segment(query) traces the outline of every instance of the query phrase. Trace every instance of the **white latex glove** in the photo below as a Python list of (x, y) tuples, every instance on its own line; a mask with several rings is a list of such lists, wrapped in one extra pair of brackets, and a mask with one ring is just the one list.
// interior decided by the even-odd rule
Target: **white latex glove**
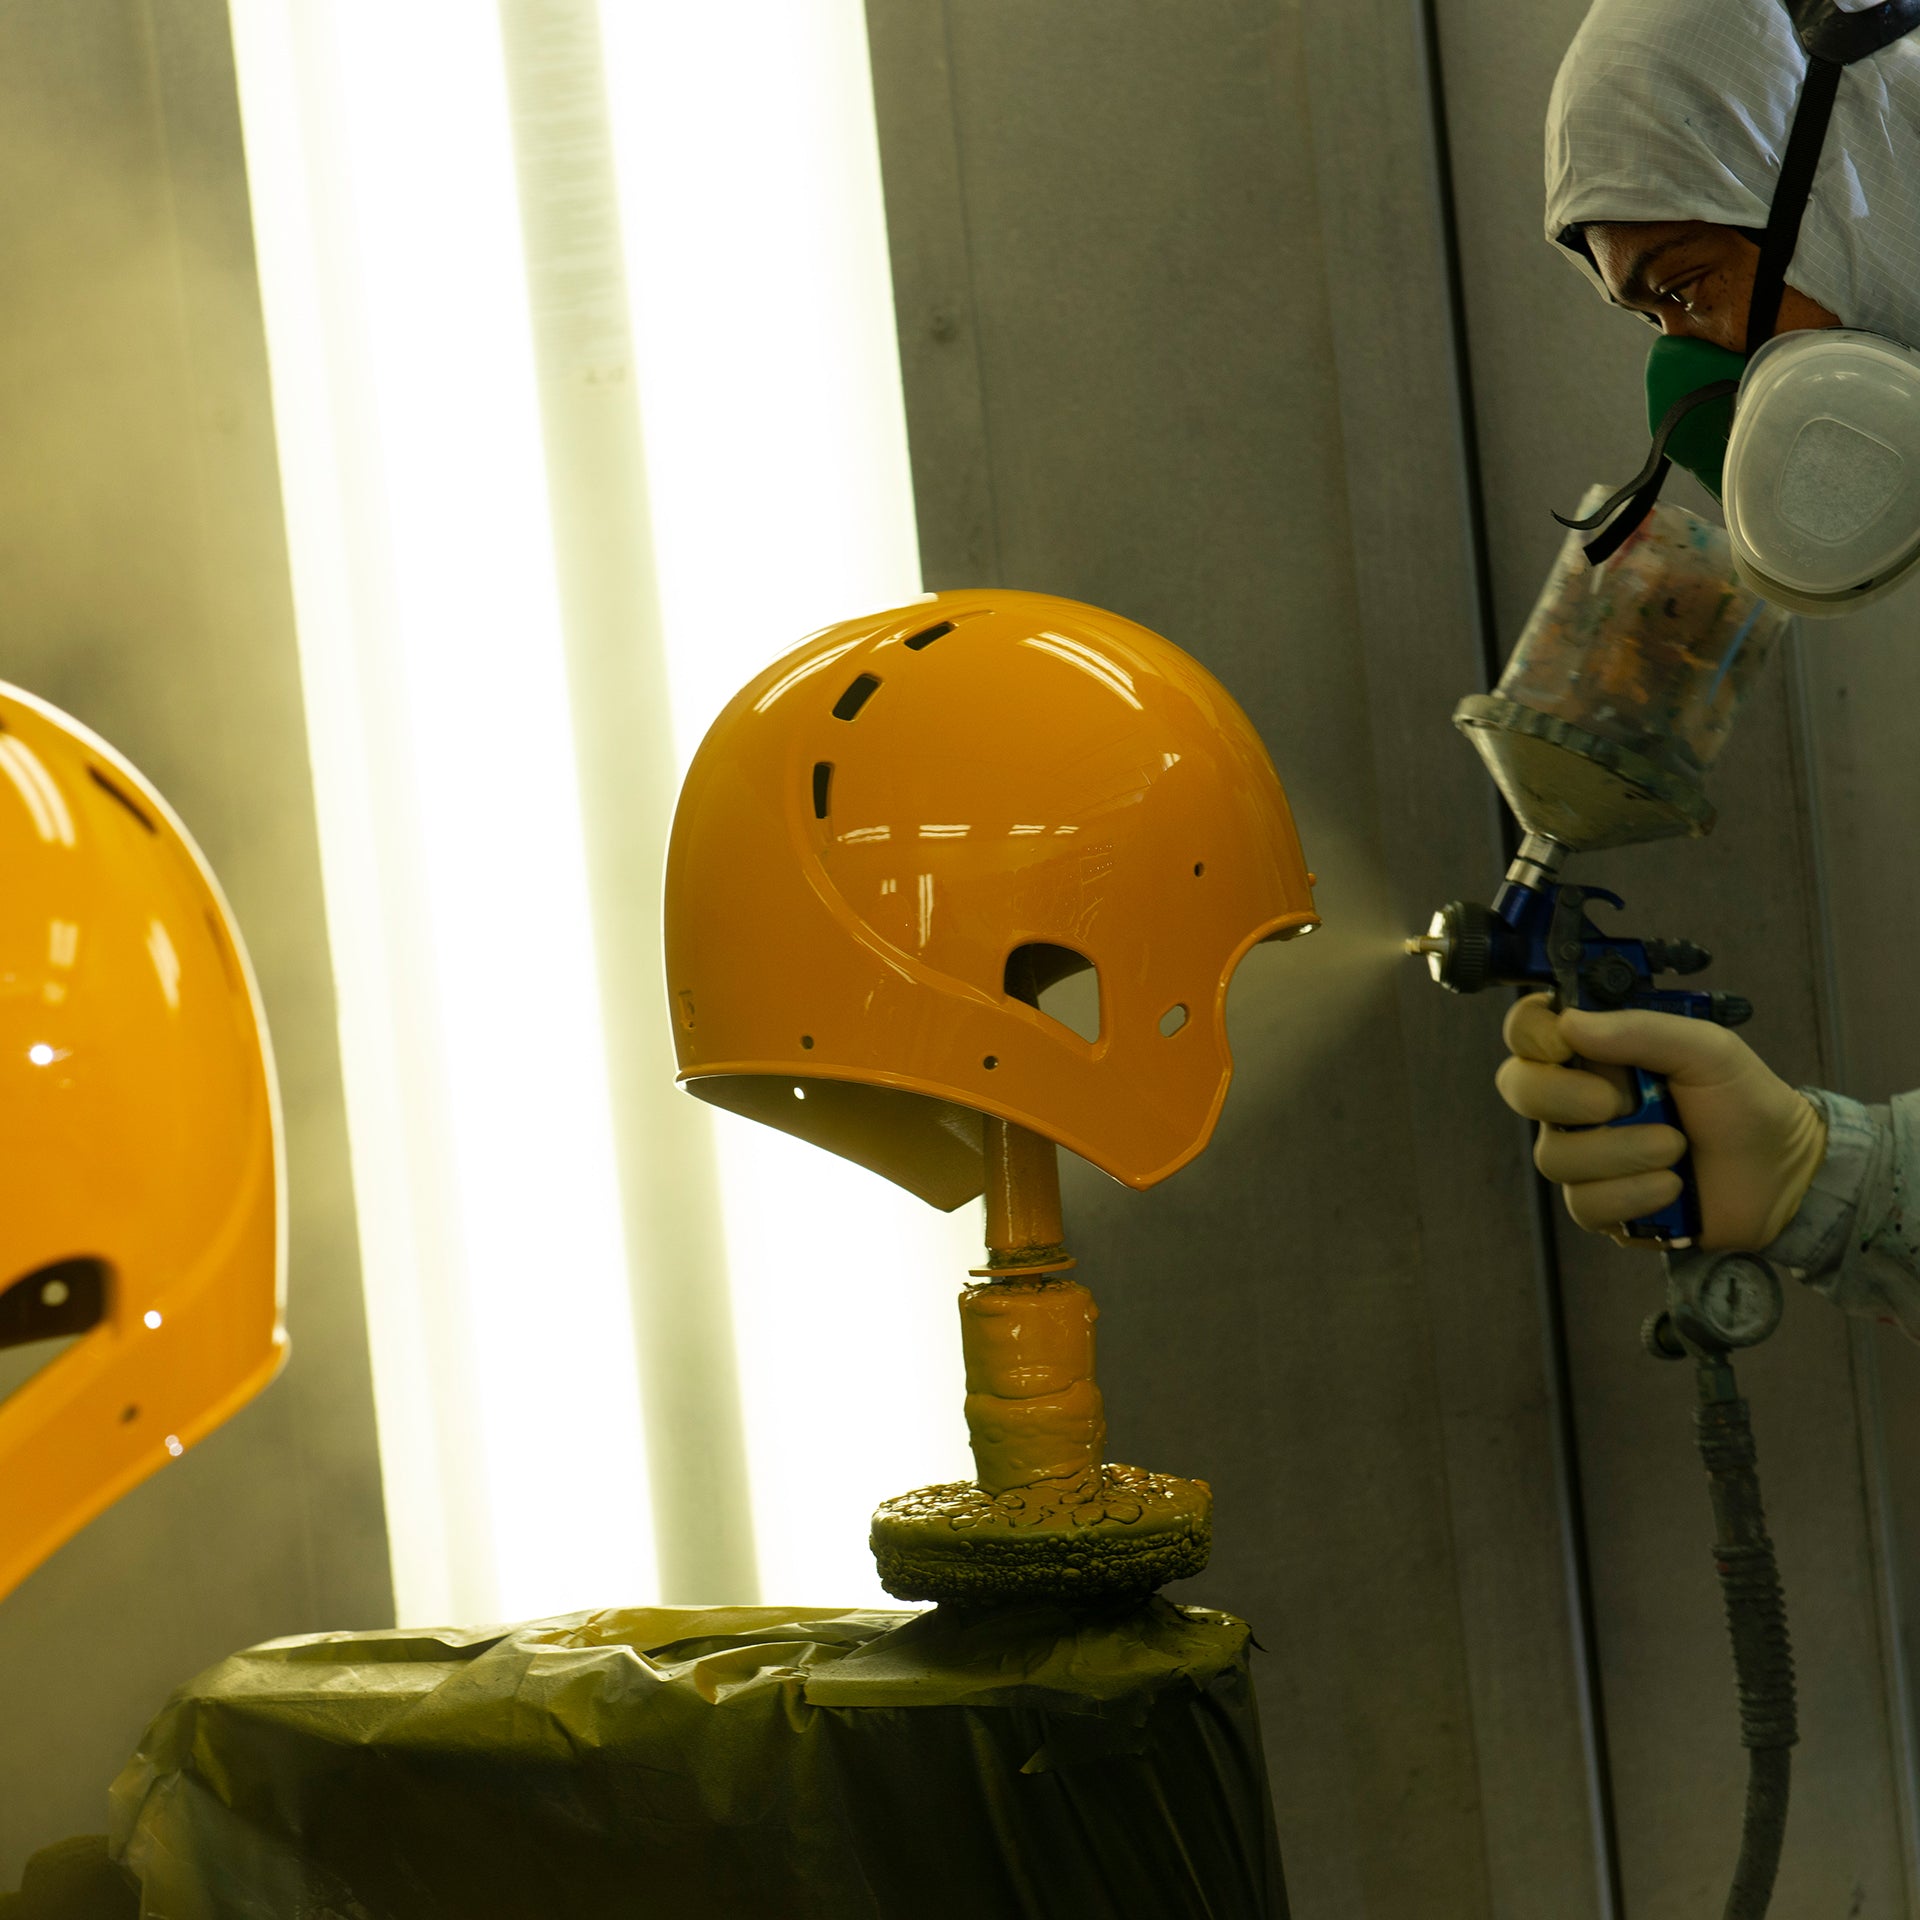
[[(1500, 1095), (1516, 1112), (1542, 1123), (1534, 1157), (1541, 1174), (1562, 1185), (1569, 1212), (1579, 1225), (1656, 1252), (1653, 1242), (1626, 1240), (1620, 1224), (1659, 1210), (1677, 1197), (1682, 1183), (1672, 1169), (1691, 1145), (1702, 1216), (1702, 1248), (1758, 1250), (1773, 1241), (1795, 1214), (1826, 1153), (1826, 1120), (1812, 1103), (1777, 1077), (1742, 1039), (1710, 1022), (1644, 1011), (1555, 1013), (1546, 994), (1516, 1002), (1503, 1028), (1511, 1054), (1496, 1075)], [(1629, 1112), (1628, 1066), (1643, 1067), (1666, 1076), (1685, 1132), (1661, 1124), (1567, 1132)], [(1584, 1071), (1561, 1064), (1576, 1055), (1596, 1070)]]

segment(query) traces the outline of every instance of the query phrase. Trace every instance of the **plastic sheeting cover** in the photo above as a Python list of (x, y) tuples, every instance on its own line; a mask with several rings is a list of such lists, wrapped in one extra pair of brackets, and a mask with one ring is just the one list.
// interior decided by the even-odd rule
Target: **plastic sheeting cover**
[(139, 1878), (147, 1920), (473, 1920), (494, 1915), (692, 1920), (1013, 1920), (1276, 1920), (1287, 1911), (1248, 1669), (1248, 1628), (1230, 1616), (1155, 1600), (1115, 1615), (1035, 1608), (989, 1614), (653, 1609), (583, 1614), (509, 1629), (338, 1634), (275, 1642), (231, 1657), (174, 1696), (113, 1789), (114, 1851)]

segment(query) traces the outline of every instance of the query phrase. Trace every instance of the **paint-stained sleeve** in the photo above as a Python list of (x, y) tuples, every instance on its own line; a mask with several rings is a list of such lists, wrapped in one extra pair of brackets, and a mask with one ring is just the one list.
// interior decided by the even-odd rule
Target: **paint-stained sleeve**
[(1920, 1091), (1899, 1095), (1887, 1106), (1869, 1106), (1828, 1091), (1801, 1089), (1822, 1110), (1828, 1125), (1828, 1152), (1797, 1215), (1764, 1253), (1846, 1311), (1898, 1327), (1920, 1341)]

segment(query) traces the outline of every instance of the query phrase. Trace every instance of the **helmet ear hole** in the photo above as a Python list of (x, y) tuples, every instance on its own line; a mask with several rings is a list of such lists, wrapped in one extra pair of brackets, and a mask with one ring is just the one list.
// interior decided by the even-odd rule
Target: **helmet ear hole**
[(1022, 1001), (1091, 1043), (1098, 1041), (1102, 1026), (1101, 995), (1098, 968), (1092, 960), (1073, 950), (1050, 943), (1028, 943), (1012, 950), (1005, 964), (1003, 986), (1008, 997)]
[(53, 1262), (21, 1277), (0, 1290), (0, 1348), (9, 1348), (84, 1332), (99, 1322), (105, 1313), (108, 1270), (105, 1261), (85, 1256)]
[(108, 1267), (98, 1258), (80, 1257), (55, 1262), (22, 1276), (0, 1290), (0, 1400), (5, 1399), (66, 1350), (70, 1342), (96, 1325), (106, 1316)]

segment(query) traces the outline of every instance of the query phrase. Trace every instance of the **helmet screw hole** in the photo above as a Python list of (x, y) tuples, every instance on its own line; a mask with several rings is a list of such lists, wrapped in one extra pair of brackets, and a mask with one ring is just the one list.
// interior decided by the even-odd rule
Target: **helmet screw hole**
[(804, 1049), (811, 1050), (815, 1044), (813, 1036), (809, 1034), (801, 1035), (801, 1044)]
[(135, 1421), (139, 1416), (140, 1410), (137, 1405), (130, 1404), (121, 1411), (120, 1419), (123, 1424), (129, 1424)]
[(1193, 873), (1195, 877), (1200, 877), (1204, 874), (1205, 868), (1205, 863), (1203, 862), (1196, 862), (1193, 867)]
[(997, 1056), (989, 1055), (983, 1058), (983, 1067), (989, 1070), (996, 1069), (999, 1063)]

